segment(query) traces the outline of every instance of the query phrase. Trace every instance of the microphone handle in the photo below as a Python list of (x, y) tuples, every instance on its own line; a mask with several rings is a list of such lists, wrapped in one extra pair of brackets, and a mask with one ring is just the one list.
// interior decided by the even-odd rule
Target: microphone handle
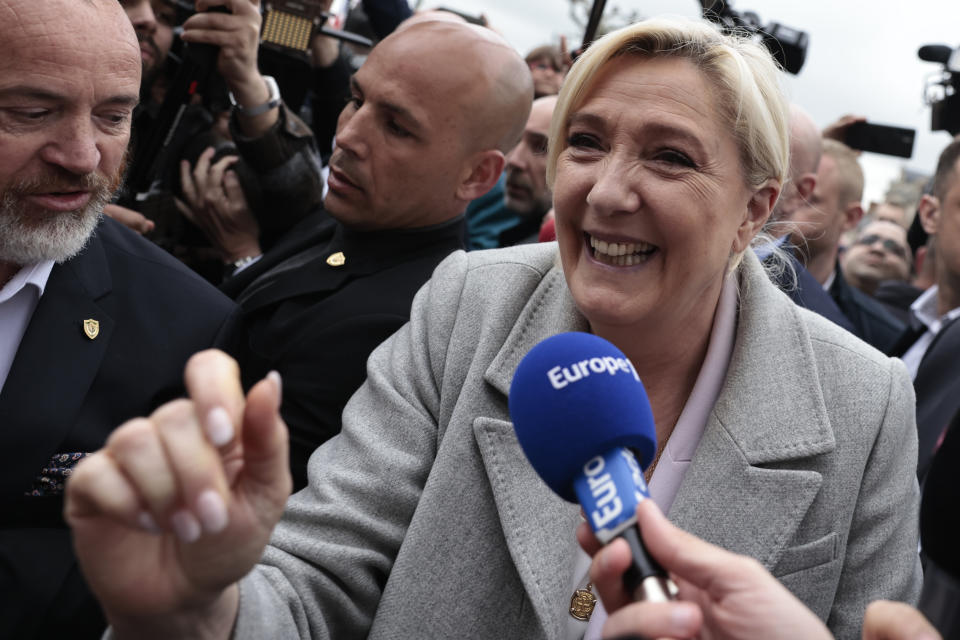
[(632, 594), (635, 601), (662, 602), (675, 600), (677, 595), (677, 588), (666, 572), (659, 564), (646, 550), (642, 542), (638, 528), (633, 524), (625, 529), (619, 536), (627, 541), (630, 548), (633, 561), (623, 577), (624, 585), (628, 593)]

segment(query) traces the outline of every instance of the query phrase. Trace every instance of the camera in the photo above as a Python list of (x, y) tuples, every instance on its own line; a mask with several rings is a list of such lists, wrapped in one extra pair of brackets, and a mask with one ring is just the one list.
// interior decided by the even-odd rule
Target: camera
[(918, 57), (924, 61), (942, 64), (943, 68), (941, 72), (927, 81), (924, 92), (925, 103), (931, 107), (931, 127), (933, 131), (946, 130), (952, 135), (960, 134), (960, 47), (954, 49), (945, 45), (923, 45), (918, 51)]
[(804, 65), (810, 38), (806, 32), (772, 21), (764, 27), (758, 15), (751, 11), (736, 12), (729, 3), (722, 0), (701, 0), (703, 17), (719, 25), (725, 34), (739, 31), (759, 36), (761, 42), (786, 72), (796, 75)]

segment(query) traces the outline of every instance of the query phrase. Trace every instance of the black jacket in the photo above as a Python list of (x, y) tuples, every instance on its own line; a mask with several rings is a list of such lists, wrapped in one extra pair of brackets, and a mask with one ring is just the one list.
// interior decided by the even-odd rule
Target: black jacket
[[(259, 261), (224, 283), (221, 288), (240, 303), (248, 333), (251, 366), (245, 370), (246, 383), (250, 384), (273, 369), (283, 376), (282, 415), (290, 430), (291, 462), (295, 490), (306, 485), (306, 462), (315, 448), (340, 431), (342, 407), (366, 378), (366, 361), (373, 349), (407, 322), (413, 297), (443, 258), (463, 246), (465, 225), (463, 217), (429, 228), (367, 232), (351, 231), (320, 211), (294, 228)], [(342, 254), (343, 262), (330, 258)]]
[(844, 314), (852, 324), (856, 335), (882, 352), (889, 353), (905, 329), (905, 324), (889, 313), (883, 305), (858, 289), (846, 282), (838, 265), (835, 270), (835, 278), (829, 289), (830, 295)]
[[(236, 338), (236, 305), (161, 249), (109, 219), (104, 219), (86, 248), (77, 257), (54, 267), (29, 324), (0, 395), (0, 434), (3, 463), (0, 467), (0, 612), (0, 638), (99, 638), (105, 626), (100, 610), (81, 577), (73, 555), (70, 533), (62, 518), (64, 477), (79, 455), (98, 450), (113, 429), (133, 417), (149, 415), (159, 404), (183, 394), (183, 366), (194, 352), (214, 346), (231, 348)], [(97, 320), (99, 332), (91, 339), (82, 327), (85, 320)]]

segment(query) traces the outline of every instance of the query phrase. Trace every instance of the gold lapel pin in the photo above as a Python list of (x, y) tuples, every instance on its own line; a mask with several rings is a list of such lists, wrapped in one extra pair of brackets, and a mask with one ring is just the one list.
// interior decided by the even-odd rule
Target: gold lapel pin
[(94, 319), (87, 319), (83, 321), (83, 330), (88, 339), (93, 340), (98, 337), (100, 328), (100, 322)]
[(339, 251), (329, 256), (326, 260), (326, 263), (330, 266), (335, 267), (339, 267), (345, 265), (345, 257), (343, 253)]

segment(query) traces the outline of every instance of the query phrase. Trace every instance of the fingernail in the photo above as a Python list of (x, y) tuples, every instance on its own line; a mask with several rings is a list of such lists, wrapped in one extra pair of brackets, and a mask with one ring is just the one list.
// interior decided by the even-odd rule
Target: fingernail
[(227, 510), (224, 502), (219, 493), (214, 490), (210, 489), (201, 493), (197, 499), (196, 504), (197, 514), (204, 531), (208, 533), (215, 534), (221, 531), (226, 527), (228, 520)]
[(267, 378), (272, 381), (275, 385), (277, 389), (278, 396), (282, 397), (282, 379), (280, 374), (276, 370), (272, 370), (267, 374)]
[(225, 409), (221, 407), (214, 407), (208, 414), (205, 426), (207, 437), (215, 446), (220, 447), (229, 443), (234, 438), (234, 429), (232, 421), (229, 415)]
[(691, 605), (678, 603), (678, 605), (671, 608), (670, 612), (671, 622), (674, 628), (682, 629), (684, 631), (688, 630), (695, 624), (695, 613)]
[(180, 540), (187, 543), (191, 543), (197, 540), (202, 533), (200, 524), (194, 515), (185, 509), (175, 512), (171, 518), (171, 523), (175, 533)]
[(137, 520), (141, 528), (150, 533), (157, 534), (161, 533), (161, 530), (149, 512), (145, 511), (141, 511), (138, 515)]

